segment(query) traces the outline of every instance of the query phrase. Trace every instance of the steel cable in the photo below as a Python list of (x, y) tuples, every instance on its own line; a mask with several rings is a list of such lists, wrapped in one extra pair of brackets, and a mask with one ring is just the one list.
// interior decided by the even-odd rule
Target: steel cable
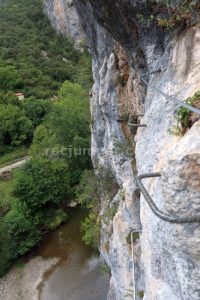
[(176, 98), (165, 93), (158, 88), (152, 84), (148, 82), (145, 80), (145, 76), (149, 76), (154, 74), (156, 73), (160, 73), (161, 71), (161, 69), (159, 68), (151, 72), (147, 73), (141, 74), (135, 70), (135, 69), (132, 65), (132, 67), (136, 74), (138, 74), (141, 78), (141, 79), (145, 84), (146, 85), (150, 87), (151, 89), (160, 94), (169, 100), (174, 102), (178, 104), (180, 106), (182, 106), (195, 113), (199, 115), (200, 115), (200, 109), (197, 108), (182, 101)]

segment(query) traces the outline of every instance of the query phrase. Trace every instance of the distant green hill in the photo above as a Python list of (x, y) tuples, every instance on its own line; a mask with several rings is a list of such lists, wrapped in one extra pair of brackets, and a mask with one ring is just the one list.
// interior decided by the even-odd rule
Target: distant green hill
[(26, 98), (33, 96), (34, 98), (45, 99), (50, 98), (56, 94), (62, 83), (66, 80), (83, 84), (88, 87), (91, 83), (91, 68), (90, 58), (86, 52), (82, 54), (73, 48), (71, 41), (63, 36), (59, 36), (51, 26), (47, 17), (43, 12), (42, 2), (39, 0), (8, 0), (6, 1), (0, 1), (0, 93), (15, 92), (23, 92)]

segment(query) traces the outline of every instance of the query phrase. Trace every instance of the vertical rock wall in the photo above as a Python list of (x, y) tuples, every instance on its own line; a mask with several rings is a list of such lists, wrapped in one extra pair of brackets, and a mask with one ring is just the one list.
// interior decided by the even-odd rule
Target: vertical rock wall
[(75, 11), (73, 0), (42, 0), (44, 4), (44, 9), (50, 20), (54, 28), (59, 32), (70, 37), (74, 41), (75, 45), (75, 47), (79, 48), (84, 40), (84, 35), (82, 29), (81, 30), (79, 19), (76, 10)]
[[(167, 31), (152, 24), (143, 24), (138, 20), (137, 15), (155, 13), (159, 18), (159, 12), (155, 12), (148, 1), (73, 0), (93, 56), (93, 64), (94, 84), (91, 95), (92, 133), (92, 158), (96, 172), (102, 183), (101, 215), (102, 219), (101, 253), (111, 270), (110, 292), (108, 296), (110, 300), (134, 299), (134, 293), (137, 299), (154, 300), (200, 300), (200, 229), (199, 224), (172, 224), (162, 221), (153, 214), (143, 197), (136, 188), (134, 177), (139, 173), (161, 172), (162, 178), (144, 179), (145, 186), (156, 203), (162, 210), (179, 215), (196, 214), (200, 213), (200, 121), (197, 121), (181, 138), (171, 133), (175, 122), (176, 104), (144, 85), (139, 75), (160, 68), (161, 72), (147, 77), (148, 81), (169, 95), (173, 95), (183, 100), (200, 90), (200, 29), (197, 25), (180, 33)], [(148, 127), (135, 129), (128, 126), (128, 120), (135, 122), (134, 114), (144, 114), (144, 117), (139, 117), (139, 121)], [(134, 249), (133, 253), (134, 265), (132, 260), (130, 232), (133, 232)]]

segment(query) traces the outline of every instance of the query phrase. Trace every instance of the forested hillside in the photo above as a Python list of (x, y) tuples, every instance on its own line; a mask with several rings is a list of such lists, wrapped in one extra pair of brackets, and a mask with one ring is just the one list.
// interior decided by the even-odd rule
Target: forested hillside
[[(91, 67), (90, 58), (87, 52), (81, 53), (74, 49), (73, 45), (70, 40), (58, 35), (50, 25), (48, 18), (43, 12), (42, 2), (39, 0), (9, 0), (1, 4), (0, 15), (0, 103), (1, 107), (0, 144), (0, 154), (9, 150), (17, 146), (30, 145), (35, 127), (42, 121), (46, 113), (49, 111), (50, 103), (42, 101), (34, 101), (37, 99), (56, 99), (60, 87), (65, 80), (69, 80), (80, 84), (87, 89), (91, 84)], [(20, 104), (15, 95), (18, 92), (22, 92), (26, 99), (31, 98), (30, 100)]]
[(74, 49), (70, 40), (64, 39), (63, 36), (58, 36), (55, 31), (51, 27), (48, 18), (43, 12), (42, 2), (39, 0), (31, 1), (33, 0), (7, 0), (5, 4), (1, 4), (0, 15), (0, 92), (15, 92), (19, 91), (24, 93), (26, 98), (31, 96), (42, 99), (50, 98), (57, 94), (59, 88), (64, 80), (69, 80), (75, 82), (82, 82), (83, 80), (79, 75), (84, 67), (87, 75), (87, 69), (89, 59), (86, 53), (82, 54)]
[[(86, 170), (91, 169), (90, 152), (90, 134), (89, 89), (92, 83), (91, 70), (91, 61), (88, 53), (75, 50), (70, 40), (63, 36), (59, 36), (51, 27), (49, 21), (43, 12), (41, 0), (10, 0), (0, 4), (0, 142), (0, 165), (8, 163), (20, 156), (29, 154), (31, 158), (26, 165), (11, 176), (11, 181), (0, 177), (0, 276), (4, 274), (15, 259), (31, 250), (41, 239), (44, 233), (54, 229), (67, 220), (66, 206), (76, 198), (76, 188)], [(25, 100), (20, 100), (15, 96), (18, 91), (25, 95)]]

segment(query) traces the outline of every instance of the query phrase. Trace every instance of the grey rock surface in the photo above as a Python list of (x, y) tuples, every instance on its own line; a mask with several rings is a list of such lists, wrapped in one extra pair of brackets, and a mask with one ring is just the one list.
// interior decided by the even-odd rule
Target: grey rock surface
[(81, 44), (84, 43), (85, 38), (82, 29), (81, 30), (79, 19), (75, 9), (74, 6), (73, 0), (43, 0), (44, 5), (44, 9), (48, 16), (51, 22), (53, 27), (59, 32), (71, 38), (72, 38), (76, 48), (81, 48)]
[[(145, 186), (157, 205), (164, 211), (180, 215), (200, 213), (200, 121), (196, 122), (182, 138), (171, 134), (175, 121), (176, 104), (145, 86), (138, 74), (149, 72), (161, 67), (161, 72), (150, 76), (146, 79), (167, 94), (177, 96), (181, 101), (191, 96), (200, 89), (200, 29), (198, 25), (183, 31), (173, 33), (156, 26), (155, 22), (147, 24), (138, 19), (138, 14), (148, 15), (154, 12), (156, 18), (162, 13), (154, 11), (149, 1), (125, 0), (73, 0), (93, 58), (94, 85), (91, 93), (92, 135), (92, 158), (96, 173), (102, 183), (101, 214), (102, 218), (101, 253), (111, 270), (109, 300), (134, 299), (134, 287), (136, 299), (155, 300), (200, 300), (200, 234), (199, 224), (182, 225), (166, 223), (155, 216), (136, 188), (134, 178), (138, 173), (161, 172), (162, 178), (146, 179), (144, 182)], [(135, 130), (127, 125), (127, 116), (130, 120), (135, 113), (143, 113), (144, 117), (138, 119), (148, 127)], [(132, 260), (130, 240), (131, 231), (136, 231), (133, 249), (134, 265)], [(174, 5), (184, 1), (171, 1)], [(117, 204), (117, 210), (113, 209)], [(133, 266), (135, 271), (133, 277)]]

